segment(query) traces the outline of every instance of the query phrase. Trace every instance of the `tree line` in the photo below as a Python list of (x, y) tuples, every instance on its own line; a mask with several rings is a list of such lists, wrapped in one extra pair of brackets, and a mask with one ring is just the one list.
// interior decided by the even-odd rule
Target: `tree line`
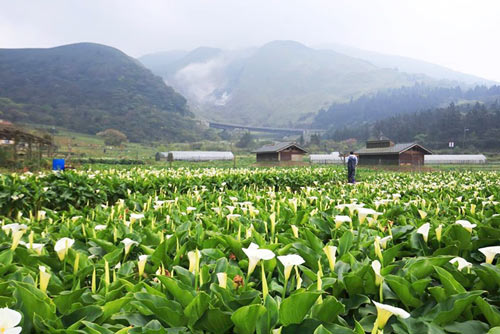
[(477, 86), (473, 88), (465, 90), (460, 87), (435, 87), (422, 84), (415, 84), (414, 86), (395, 89), (391, 89), (372, 94), (364, 95), (347, 103), (334, 103), (329, 108), (321, 110), (315, 118), (312, 125), (313, 128), (328, 128), (333, 131), (347, 126), (358, 125), (365, 122), (369, 123), (398, 114), (412, 113), (446, 106), (452, 102), (456, 104), (467, 102), (481, 101), (487, 103), (491, 103), (500, 98), (500, 86)]
[(331, 131), (327, 134), (328, 138), (338, 141), (353, 138), (364, 141), (368, 139), (387, 137), (396, 142), (411, 142), (416, 141), (432, 149), (448, 149), (449, 142), (453, 142), (456, 149), (463, 150), (475, 150), (473, 149), (496, 151), (500, 150), (500, 104), (498, 100), (490, 104), (480, 103), (457, 105), (451, 103), (447, 107), (397, 115), (373, 122), (356, 125), (346, 126), (340, 129)]

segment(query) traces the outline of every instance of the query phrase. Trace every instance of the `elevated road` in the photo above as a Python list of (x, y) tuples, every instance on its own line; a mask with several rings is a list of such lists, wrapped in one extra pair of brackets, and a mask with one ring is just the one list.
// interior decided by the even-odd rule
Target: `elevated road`
[(310, 129), (284, 128), (263, 127), (240, 125), (226, 123), (214, 122), (209, 122), (209, 127), (211, 128), (229, 130), (241, 129), (251, 131), (258, 132), (262, 132), (276, 134), (285, 136), (288, 135), (293, 135), (316, 134), (323, 134), (326, 130)]

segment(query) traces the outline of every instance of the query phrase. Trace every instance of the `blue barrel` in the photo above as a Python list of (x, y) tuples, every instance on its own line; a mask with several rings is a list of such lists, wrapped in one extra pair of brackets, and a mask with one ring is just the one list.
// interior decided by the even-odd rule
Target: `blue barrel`
[(65, 159), (53, 159), (52, 169), (55, 171), (62, 170), (64, 170), (65, 166)]

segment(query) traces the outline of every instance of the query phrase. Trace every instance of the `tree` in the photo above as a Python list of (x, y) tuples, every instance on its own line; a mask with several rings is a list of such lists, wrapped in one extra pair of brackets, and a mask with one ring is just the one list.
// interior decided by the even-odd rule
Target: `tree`
[(254, 143), (254, 137), (249, 133), (251, 132), (245, 132), (240, 139), (235, 145), (240, 148), (247, 148), (253, 145)]
[(127, 136), (123, 133), (118, 130), (114, 129), (107, 129), (103, 131), (96, 134), (98, 136), (103, 138), (106, 145), (113, 146), (120, 146), (122, 143), (127, 141)]

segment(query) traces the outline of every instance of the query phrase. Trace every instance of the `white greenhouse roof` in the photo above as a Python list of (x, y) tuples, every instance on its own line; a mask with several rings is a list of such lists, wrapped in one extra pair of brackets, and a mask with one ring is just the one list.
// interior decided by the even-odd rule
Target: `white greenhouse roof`
[(225, 160), (233, 160), (234, 156), (232, 152), (216, 151), (169, 151), (167, 156), (170, 157), (174, 161), (204, 161)]
[(424, 163), (427, 164), (464, 164), (485, 163), (487, 158), (482, 154), (476, 155), (439, 155), (433, 154), (435, 155), (424, 155)]
[(312, 154), (308, 157), (310, 157), (310, 162), (312, 163), (333, 164), (339, 164), (344, 162), (344, 160), (339, 156), (338, 152), (334, 152), (331, 154)]

